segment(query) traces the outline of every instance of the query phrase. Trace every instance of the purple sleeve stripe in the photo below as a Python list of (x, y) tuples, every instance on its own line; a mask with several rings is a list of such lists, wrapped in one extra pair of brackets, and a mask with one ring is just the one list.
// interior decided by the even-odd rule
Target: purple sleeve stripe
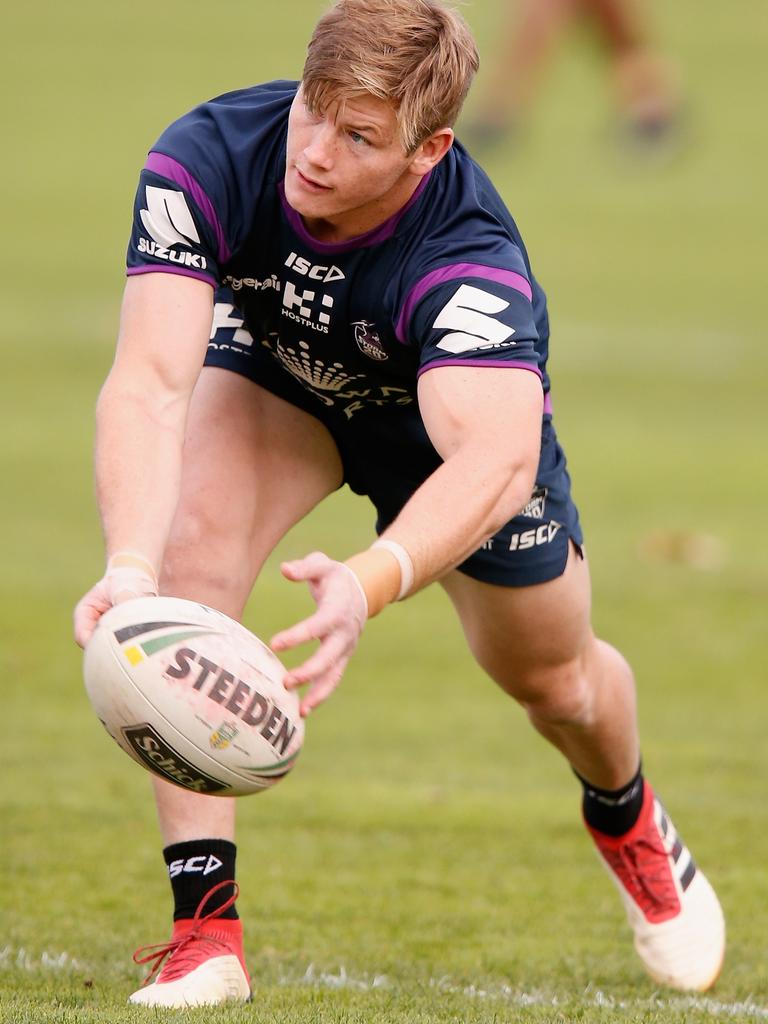
[(150, 152), (145, 165), (146, 169), (158, 174), (172, 181), (188, 192), (200, 209), (215, 233), (217, 244), (217, 256), (220, 263), (225, 263), (230, 258), (231, 253), (224, 237), (223, 230), (211, 200), (195, 178), (177, 161), (172, 158), (156, 152)]
[(480, 264), (460, 263), (445, 266), (433, 271), (417, 282), (406, 297), (396, 328), (396, 336), (401, 343), (406, 344), (407, 328), (415, 308), (419, 302), (430, 289), (444, 282), (465, 277), (477, 277), (506, 284), (523, 294), (528, 300), (532, 302), (532, 289), (527, 279), (516, 272)]
[[(527, 363), (507, 361), (473, 360), (440, 360), (429, 362), (417, 371), (417, 378), (427, 371), (444, 366), (467, 366), (523, 369), (535, 373), (541, 380), (543, 375), (537, 367)], [(544, 396), (543, 413), (551, 415), (553, 411), (551, 392), (546, 392)]]
[(158, 265), (144, 265), (146, 266), (132, 267), (128, 268), (126, 272), (127, 276), (132, 276), (149, 273), (158, 273), (174, 274), (182, 276), (191, 277), (203, 281), (212, 286), (215, 290), (218, 286), (218, 282), (211, 276), (190, 269)]
[(435, 359), (421, 366), (417, 373), (417, 377), (434, 368), (447, 366), (509, 368), (523, 369), (535, 373), (541, 380), (543, 376), (537, 366), (519, 361), (484, 360), (480, 359)]

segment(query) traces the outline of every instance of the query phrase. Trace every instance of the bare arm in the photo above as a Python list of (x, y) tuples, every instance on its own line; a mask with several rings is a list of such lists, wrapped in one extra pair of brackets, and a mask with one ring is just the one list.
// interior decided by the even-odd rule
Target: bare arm
[(420, 378), (418, 395), (421, 413), (431, 441), (445, 462), (422, 484), (383, 536), (404, 545), (414, 564), (414, 591), (438, 578), (464, 560), (520, 510), (530, 498), (538, 465), (543, 397), (540, 380), (535, 373), (520, 369), (449, 366), (432, 369)]
[[(178, 498), (182, 449), (189, 400), (202, 365), (210, 331), (213, 291), (208, 284), (188, 277), (163, 273), (149, 273), (130, 278), (125, 290), (116, 358), (100, 395), (97, 408), (96, 471), (97, 493), (108, 557), (118, 551), (129, 551), (141, 556), (157, 572)], [(76, 640), (84, 644), (99, 617), (110, 603), (104, 587), (98, 583), (76, 609)]]
[(157, 567), (161, 558), (178, 495), (183, 438), (189, 399), (202, 364), (210, 330), (213, 290), (203, 282), (188, 277), (166, 274), (146, 274), (128, 279), (122, 309), (120, 331), (115, 361), (100, 395), (97, 408), (96, 482), (108, 553), (122, 548), (137, 549)]
[[(382, 537), (401, 546), (413, 562), (414, 577), (409, 592), (417, 590), (459, 564), (520, 510), (530, 497), (538, 464), (543, 399), (540, 381), (534, 373), (518, 368), (437, 367), (422, 376), (419, 386), (419, 403), (428, 434), (444, 462), (417, 490)], [(374, 547), (340, 564), (319, 553), (283, 566), (283, 573), (291, 580), (308, 582), (319, 608), (312, 616), (272, 638), (274, 649), (282, 651), (318, 638), (321, 642), (315, 653), (286, 677), (290, 689), (311, 681), (312, 685), (301, 704), (304, 715), (328, 697), (334, 689), (354, 649), (366, 618), (397, 598), (402, 585), (401, 567), (391, 551)]]

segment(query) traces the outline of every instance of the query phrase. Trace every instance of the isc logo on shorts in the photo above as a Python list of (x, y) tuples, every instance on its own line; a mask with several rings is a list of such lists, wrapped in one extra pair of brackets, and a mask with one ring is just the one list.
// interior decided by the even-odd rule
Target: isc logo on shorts
[(536, 528), (513, 534), (510, 538), (509, 551), (523, 550), (550, 543), (556, 536), (562, 525), (555, 521), (543, 524)]

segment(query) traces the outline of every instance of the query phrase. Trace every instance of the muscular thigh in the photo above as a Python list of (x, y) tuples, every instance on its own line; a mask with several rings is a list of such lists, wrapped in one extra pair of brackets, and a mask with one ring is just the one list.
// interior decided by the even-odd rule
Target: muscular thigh
[(442, 582), (458, 613), (470, 647), (479, 664), (506, 690), (518, 699), (524, 701), (538, 696), (541, 691), (578, 669), (579, 662), (587, 654), (592, 638), (590, 622), (590, 582), (587, 561), (571, 543), (567, 564), (561, 576), (543, 583), (522, 587), (506, 587), (482, 582), (457, 571), (450, 573)]
[(213, 602), (231, 614), (239, 614), (262, 563), (285, 532), (342, 483), (342, 466), (336, 447), (326, 428), (316, 419), (237, 373), (215, 367), (204, 367), (192, 398), (185, 441), (179, 501), (164, 564), (164, 588), (182, 596)]

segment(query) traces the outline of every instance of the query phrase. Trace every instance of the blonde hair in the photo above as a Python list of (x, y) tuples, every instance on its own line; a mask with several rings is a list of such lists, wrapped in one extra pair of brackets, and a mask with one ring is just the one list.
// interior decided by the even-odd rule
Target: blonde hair
[(438, 0), (339, 0), (319, 21), (310, 40), (302, 81), (304, 100), (310, 110), (321, 112), (331, 104), (357, 95), (368, 94), (390, 102), (396, 111), (401, 139), (406, 152), (411, 153), (436, 130), (455, 123), (479, 63), (475, 42), (466, 23), (456, 11)]

